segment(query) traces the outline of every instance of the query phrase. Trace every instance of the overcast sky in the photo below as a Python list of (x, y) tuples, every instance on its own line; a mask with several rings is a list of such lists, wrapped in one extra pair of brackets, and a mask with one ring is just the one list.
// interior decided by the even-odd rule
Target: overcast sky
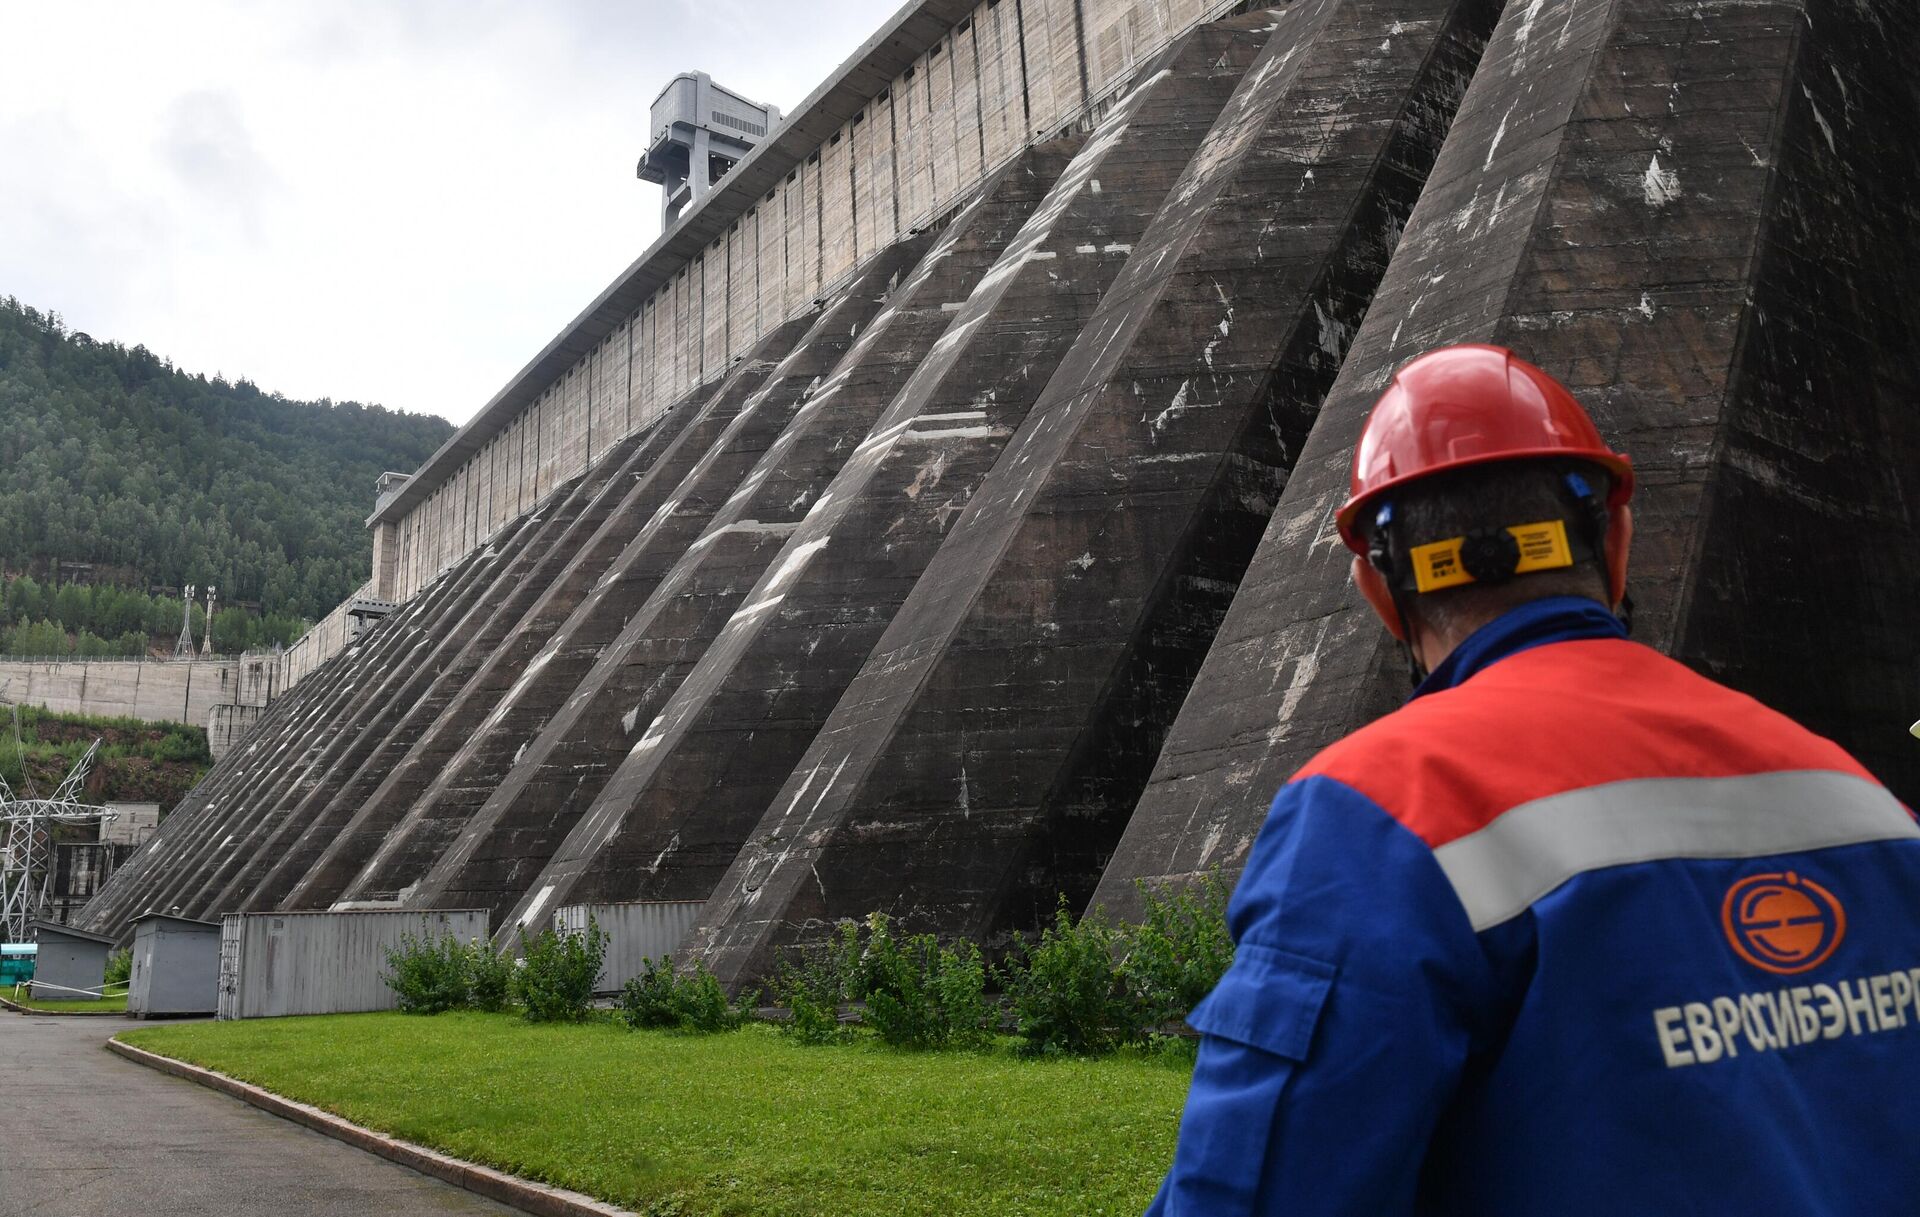
[(101, 339), (144, 345), (190, 371), (225, 374), (298, 398), (355, 399), (465, 421), (658, 234), (659, 189), (634, 178), (651, 100), (674, 72), (700, 68), (744, 95), (790, 110), (897, 8), (896, 0), (273, 0), (26, 4), (0, 0), (0, 290)]

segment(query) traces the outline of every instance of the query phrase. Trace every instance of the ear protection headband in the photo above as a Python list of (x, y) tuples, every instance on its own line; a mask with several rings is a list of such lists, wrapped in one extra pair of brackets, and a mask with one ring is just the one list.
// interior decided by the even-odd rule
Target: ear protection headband
[(1368, 542), (1368, 560), (1395, 592), (1427, 593), (1473, 583), (1500, 586), (1525, 573), (1570, 567), (1579, 562), (1603, 559), (1608, 513), (1606, 503), (1579, 471), (1566, 471), (1561, 478), (1574, 507), (1574, 530), (1570, 534), (1567, 521), (1554, 519), (1500, 528), (1480, 528), (1462, 535), (1410, 547), (1404, 554), (1396, 555), (1388, 534), (1395, 514), (1392, 502), (1385, 502), (1378, 508)]

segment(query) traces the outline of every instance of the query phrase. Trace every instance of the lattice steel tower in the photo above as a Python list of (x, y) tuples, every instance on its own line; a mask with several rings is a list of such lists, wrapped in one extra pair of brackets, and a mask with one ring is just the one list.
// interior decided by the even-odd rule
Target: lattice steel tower
[[(8, 941), (25, 941), (50, 902), (54, 826), (110, 823), (117, 815), (112, 809), (84, 804), (78, 801), (101, 742), (96, 738), (49, 798), (36, 798), (29, 779), (25, 779), (27, 797), (18, 797), (5, 780), (0, 777), (0, 928)], [(24, 749), (21, 745), (18, 706), (12, 707), (14, 744), (24, 764)]]
[(175, 658), (192, 658), (195, 650), (191, 629), (191, 610), (196, 590), (195, 585), (187, 585), (183, 592), (183, 623), (174, 654)]

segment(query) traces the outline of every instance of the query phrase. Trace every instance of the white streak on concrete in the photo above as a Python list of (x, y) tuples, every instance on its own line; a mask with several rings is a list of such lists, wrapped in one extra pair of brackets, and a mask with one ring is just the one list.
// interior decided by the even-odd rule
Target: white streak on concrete
[(1353, 328), (1327, 313), (1316, 298), (1313, 303), (1318, 329), (1318, 344), (1323, 353), (1336, 360), (1340, 359), (1345, 350)]
[(803, 570), (814, 555), (827, 546), (831, 536), (823, 536), (796, 546), (782, 561), (771, 577), (763, 586), (768, 588), (783, 587)]
[(653, 719), (646, 732), (631, 750), (630, 755), (637, 756), (658, 746), (664, 738), (663, 726), (664, 714)]
[(1533, 23), (1544, 4), (1544, 0), (1531, 0), (1523, 12), (1514, 36), (1514, 41), (1517, 52), (1524, 52), (1529, 40)]
[(1812, 93), (1803, 84), (1800, 88), (1808, 103), (1811, 113), (1825, 140), (1831, 153), (1837, 155), (1837, 146), (1833, 130), (1828, 122), (1814, 101)]
[(1157, 437), (1173, 417), (1187, 409), (1191, 383), (1190, 380), (1183, 380), (1170, 404), (1148, 424)]
[(688, 546), (688, 554), (697, 551), (709, 545), (723, 536), (730, 534), (747, 534), (780, 535), (791, 533), (797, 528), (799, 522), (761, 522), (749, 519), (733, 522), (710, 530)]
[(520, 926), (524, 927), (532, 924), (554, 893), (555, 885), (546, 883), (527, 906), (526, 910), (517, 921)]
[(905, 443), (951, 438), (969, 439), (974, 438), (990, 438), (1001, 433), (999, 429), (989, 425), (952, 428), (925, 431), (914, 430), (901, 437), (900, 442)]
[(1661, 165), (1657, 154), (1652, 157), (1642, 180), (1644, 198), (1647, 206), (1661, 208), (1681, 197), (1682, 193), (1677, 174)]

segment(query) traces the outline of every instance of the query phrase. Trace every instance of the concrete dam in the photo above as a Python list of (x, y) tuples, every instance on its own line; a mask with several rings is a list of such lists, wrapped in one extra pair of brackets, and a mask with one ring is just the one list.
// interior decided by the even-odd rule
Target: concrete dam
[[(279, 698), (87, 909), (84, 927), (119, 936), (145, 910), (193, 915), (366, 904), (490, 910), (498, 942), (570, 903), (664, 899), (706, 902), (686, 947), (734, 984), (843, 919), (883, 909), (909, 927), (989, 941), (1042, 923), (1059, 899), (1132, 911), (1137, 885), (1238, 870), (1275, 790), (1315, 750), (1397, 703), (1407, 678), (1355, 591), (1332, 522), (1363, 415), (1400, 363), (1445, 342), (1501, 342), (1568, 382), (1638, 469), (1635, 635), (1839, 739), (1908, 800), (1920, 799), (1920, 663), (1903, 612), (1920, 598), (1920, 156), (1919, 9), (1900, 0), (1310, 0), (1255, 7), (1166, 0), (926, 0), (908, 5), (689, 211), (376, 513), (372, 592), (398, 609)], [(1516, 750), (1577, 750), (1586, 740), (1536, 738)]]

